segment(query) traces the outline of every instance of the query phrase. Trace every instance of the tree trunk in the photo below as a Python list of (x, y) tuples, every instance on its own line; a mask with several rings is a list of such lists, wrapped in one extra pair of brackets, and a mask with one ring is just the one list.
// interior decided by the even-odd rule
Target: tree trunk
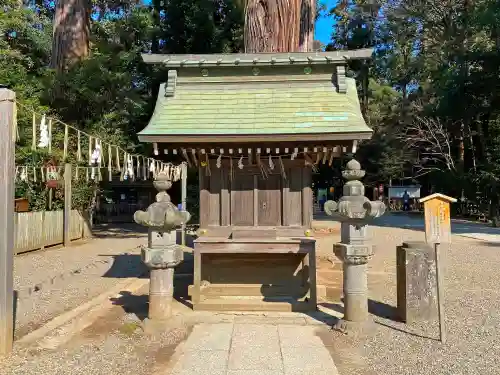
[(54, 19), (52, 52), (51, 67), (59, 72), (64, 70), (73, 64), (87, 57), (89, 53), (90, 19), (91, 5), (90, 0), (58, 0), (56, 6)]
[(313, 49), (314, 24), (315, 16), (315, 0), (248, 0), (246, 4), (245, 13), (244, 41), (246, 53), (283, 52), (310, 51)]
[(299, 46), (298, 51), (305, 52), (314, 51), (314, 28), (316, 17), (316, 0), (301, 0), (300, 19), (300, 27)]

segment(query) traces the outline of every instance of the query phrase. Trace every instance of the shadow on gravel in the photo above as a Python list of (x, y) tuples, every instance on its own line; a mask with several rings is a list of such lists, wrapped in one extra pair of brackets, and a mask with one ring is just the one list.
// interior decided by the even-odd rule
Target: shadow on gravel
[(482, 241), (477, 241), (478, 246), (498, 247), (500, 247), (500, 242)]
[[(113, 259), (113, 262), (110, 268), (104, 273), (102, 277), (111, 278), (149, 278), (149, 271), (141, 259), (141, 255), (124, 253), (124, 254), (111, 255)], [(189, 250), (184, 251), (184, 259), (175, 269), (175, 275), (185, 275), (187, 274), (192, 275), (193, 271), (194, 260), (192, 252)], [(98, 255), (100, 256), (108, 258), (110, 255)]]
[(94, 238), (139, 238), (144, 237), (147, 233), (147, 228), (144, 227), (137, 224), (101, 224), (95, 225), (92, 229), (92, 234)]
[(15, 339), (17, 314), (18, 304), (18, 292), (19, 291), (15, 290), (13, 292), (13, 339)]
[[(174, 294), (173, 296), (175, 300), (192, 309), (191, 299), (188, 292), (188, 288), (193, 282), (193, 259), (191, 253), (184, 253), (184, 262), (175, 268), (174, 279)], [(140, 320), (144, 320), (147, 316), (148, 312), (148, 307), (149, 294), (134, 295), (127, 291), (123, 291), (119, 293), (120, 297), (112, 299), (113, 304), (122, 307), (125, 312), (135, 314)], [(147, 271), (138, 277), (149, 278), (149, 272), (145, 266), (141, 263)], [(123, 255), (123, 257), (137, 257), (140, 262), (140, 255)], [(120, 269), (119, 274), (123, 274), (121, 266)], [(121, 277), (119, 276), (103, 276), (106, 277)], [(131, 278), (135, 276), (127, 276)]]
[(336, 317), (329, 314), (325, 312), (321, 311), (317, 310), (319, 311), (304, 312), (304, 314), (313, 319), (326, 325), (327, 326), (332, 327), (336, 325), (339, 319)]
[(135, 316), (142, 321), (147, 318), (148, 314), (148, 295), (134, 295), (127, 291), (123, 291), (119, 293), (120, 297), (110, 299), (115, 306), (121, 306), (125, 313), (137, 315)]
[(432, 337), (428, 335), (418, 334), (420, 333), (411, 332), (407, 330), (393, 326), (394, 325), (384, 323), (379, 321), (374, 322), (381, 326), (400, 332), (406, 334), (416, 337), (427, 339), (435, 341), (440, 341), (440, 339), (438, 338)]
[(397, 308), (388, 304), (370, 299), (368, 301), (368, 309), (370, 313), (379, 317), (397, 322), (400, 322), (397, 311)]
[[(369, 313), (381, 318), (392, 320), (396, 322), (400, 321), (398, 317), (397, 311), (396, 307), (389, 305), (385, 303), (369, 299), (368, 302), (368, 309)], [(342, 314), (344, 313), (344, 309), (342, 305), (336, 303), (330, 302), (325, 303), (319, 303), (319, 305)], [(343, 303), (343, 298), (341, 300)]]
[[(142, 261), (140, 254), (121, 254), (117, 255), (112, 255), (113, 261), (111, 267), (101, 276), (107, 278), (149, 278), (149, 273), (147, 268)], [(99, 255), (102, 256), (109, 257), (109, 255)]]
[[(391, 320), (395, 322), (400, 322), (399, 317), (398, 319), (397, 309), (394, 307), (385, 303), (369, 299), (368, 302), (368, 307), (369, 313), (381, 318)], [(307, 315), (309, 315), (315, 319), (324, 323), (330, 324), (336, 320), (336, 318), (331, 316), (330, 315), (320, 311), (318, 311)], [(339, 304), (331, 302), (322, 302), (318, 304), (323, 307), (337, 312), (343, 315), (344, 311), (343, 306)], [(343, 302), (343, 298), (341, 301)]]
[(374, 322), (377, 324), (399, 332), (407, 334), (416, 337), (438, 341), (440, 340), (430, 336), (410, 331), (411, 327), (403, 323), (398, 315), (396, 307), (387, 304), (382, 302), (376, 301), (369, 299), (368, 304), (369, 312), (374, 315), (380, 318), (385, 319), (391, 321), (387, 323), (377, 320)]

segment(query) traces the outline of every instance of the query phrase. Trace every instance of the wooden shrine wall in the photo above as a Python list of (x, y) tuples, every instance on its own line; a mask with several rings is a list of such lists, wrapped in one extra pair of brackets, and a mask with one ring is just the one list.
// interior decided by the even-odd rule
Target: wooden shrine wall
[(274, 170), (267, 169), (269, 174), (265, 180), (262, 176), (260, 170), (256, 165), (246, 166), (240, 170), (237, 166), (237, 160), (233, 160), (233, 169), (226, 160), (220, 168), (216, 168), (214, 159), (210, 162), (210, 175), (205, 167), (200, 167), (200, 227), (227, 226), (303, 227), (310, 228), (312, 220), (312, 195), (311, 182), (312, 172), (310, 167), (306, 167), (303, 160), (283, 161), (286, 177), (282, 175), (280, 166), (276, 163)]

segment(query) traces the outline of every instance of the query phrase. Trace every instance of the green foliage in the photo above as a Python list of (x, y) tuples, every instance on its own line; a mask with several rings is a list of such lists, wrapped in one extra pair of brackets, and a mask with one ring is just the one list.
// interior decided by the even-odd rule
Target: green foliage
[[(366, 104), (365, 119), (375, 129), (374, 137), (360, 147), (358, 155), (368, 172), (367, 181), (401, 182), (410, 181), (421, 183), (426, 191), (438, 191), (459, 197), (463, 196), (481, 206), (491, 201), (491, 216), (497, 215), (499, 206), (500, 144), (500, 3), (495, 0), (444, 2), (440, 0), (426, 0), (415, 2), (396, 0), (375, 1), (352, 0), (340, 2), (330, 13), (336, 20), (330, 49), (374, 47), (375, 51), (370, 71), (372, 79), (367, 86), (360, 83), (361, 95)], [(363, 83), (368, 75), (366, 64), (351, 64), (352, 73)]]
[(243, 43), (243, 10), (238, 1), (232, 0), (171, 0), (164, 3), (166, 5), (158, 7), (165, 13), (161, 23), (161, 35), (164, 39), (164, 43), (159, 46), (158, 50), (170, 53), (208, 53), (221, 52), (228, 53), (242, 51)]
[[(32, 112), (49, 115), (132, 153), (152, 154), (150, 147), (137, 141), (136, 133), (145, 127), (153, 111), (160, 82), (166, 79), (166, 70), (149, 66), (142, 62), (141, 54), (150, 51), (165, 53), (196, 53), (237, 52), (242, 46), (243, 8), (238, 0), (188, 0), (152, 1), (149, 6), (141, 2), (121, 2), (106, 0), (93, 1), (94, 14), (91, 21), (91, 53), (88, 58), (70, 67), (67, 71), (57, 74), (49, 68), (52, 44), (52, 30), (53, 5), (49, 2), (37, 2), (37, 7), (24, 5), (16, 0), (0, 0), (0, 83), (5, 84), (15, 91), (22, 106), (18, 106), (18, 125), (20, 138), (16, 146), (16, 165), (28, 165), (31, 176), (33, 167), (38, 169), (38, 180), (20, 181), (16, 182), (16, 197), (28, 197), (32, 210), (42, 210), (48, 207), (49, 190), (41, 179), (40, 168), (49, 162), (61, 167), (67, 162), (84, 167), (86, 162), (77, 162), (75, 153), (77, 146), (76, 132), (70, 128), (69, 153), (63, 161), (64, 124), (52, 122), (52, 153), (45, 149), (32, 150)], [(74, 208), (88, 209), (98, 187), (93, 181), (87, 182), (83, 168), (77, 181), (72, 181), (72, 199)], [(52, 209), (60, 209), (63, 204), (63, 186), (52, 191)], [(188, 187), (188, 204), (192, 211), (197, 211), (196, 184)], [(81, 137), (83, 160), (88, 160), (88, 138)], [(36, 117), (38, 138), (40, 118)], [(196, 176), (190, 176), (190, 181), (197, 181)]]

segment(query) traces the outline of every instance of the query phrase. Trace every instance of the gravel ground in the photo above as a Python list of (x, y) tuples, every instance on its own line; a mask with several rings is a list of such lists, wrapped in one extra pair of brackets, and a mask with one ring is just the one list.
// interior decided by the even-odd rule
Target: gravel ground
[(145, 243), (146, 239), (145, 234), (126, 229), (100, 230), (97, 237), (81, 245), (29, 253), (15, 257), (15, 287), (18, 292), (18, 297), (16, 305), (16, 326), (15, 337), (19, 338), (42, 325), (56, 316), (79, 305), (104, 292), (115, 285), (117, 279), (138, 277), (145, 270), (140, 260), (139, 250), (138, 246)]
[(128, 375), (142, 375), (154, 373), (166, 367), (176, 347), (189, 333), (190, 328), (181, 324), (174, 325), (171, 330), (155, 337), (147, 336), (141, 332), (137, 318), (124, 313), (121, 307), (115, 306), (112, 311), (64, 345), (53, 350), (23, 349), (1, 364), (4, 369), (6, 375), (43, 375), (47, 374), (62, 375), (109, 375), (113, 374)]
[[(374, 226), (372, 231), (376, 252), (370, 263), (369, 289), (374, 322), (371, 333), (365, 340), (358, 340), (333, 332), (323, 337), (342, 375), (361, 374), (393, 375), (462, 374), (500, 374), (500, 275), (500, 246), (454, 235), (452, 248), (445, 251), (443, 257), (447, 342), (444, 346), (437, 340), (438, 334), (437, 325), (409, 326), (391, 320), (396, 304), (396, 280), (395, 249), (401, 242), (411, 240), (424, 240), (423, 232), (401, 229)], [(116, 373), (137, 375), (151, 373), (154, 366), (162, 366), (185, 331), (181, 329), (169, 336), (152, 340), (131, 332), (125, 333), (122, 327), (129, 327), (127, 322), (121, 318), (103, 320), (101, 329), (94, 327), (95, 332), (84, 334), (73, 340), (60, 350), (37, 352), (21, 351), (10, 361), (7, 374), (90, 374), (95, 375)], [(81, 284), (65, 283), (57, 300), (66, 296), (66, 286), (77, 295), (90, 284), (98, 284), (97, 277), (103, 270), (96, 268), (94, 277), (83, 275), (75, 275), (75, 283), (80, 280)], [(330, 235), (322, 234), (317, 236), (318, 257), (332, 257), (332, 244), (340, 238), (334, 230)], [(342, 307), (331, 305), (338, 309)]]
[[(439, 335), (438, 326), (435, 322), (424, 326), (409, 326), (391, 320), (396, 304), (396, 275), (395, 250), (397, 245), (409, 240), (424, 240), (424, 233), (405, 229), (373, 227), (373, 242), (376, 246), (376, 252), (370, 263), (370, 270), (381, 272), (369, 275), (369, 285), (372, 310), (374, 319), (373, 330), (366, 340), (354, 341), (350, 338), (332, 333), (332, 350), (341, 374), (382, 374), (386, 375), (419, 374), (487, 375), (500, 374), (500, 275), (500, 247), (484, 242), (453, 235), (453, 246), (443, 252), (442, 267), (444, 271), (444, 292), (447, 338), (445, 346), (438, 341)], [(338, 240), (338, 234), (318, 239), (318, 254), (325, 255), (331, 254), (332, 243)], [(350, 353), (346, 354), (345, 347), (351, 348)], [(356, 353), (354, 360), (351, 353)]]
[(103, 259), (100, 255), (108, 256), (119, 254), (126, 250), (133, 249), (144, 243), (148, 235), (133, 225), (127, 225), (122, 227), (106, 227), (102, 226), (97, 229), (95, 237), (85, 242), (81, 241), (73, 243), (70, 247), (66, 248), (60, 247), (26, 253), (14, 257), (14, 287), (19, 293), (23, 294), (28, 288), (50, 283), (51, 279), (60, 278), (61, 274), (67, 274)]

